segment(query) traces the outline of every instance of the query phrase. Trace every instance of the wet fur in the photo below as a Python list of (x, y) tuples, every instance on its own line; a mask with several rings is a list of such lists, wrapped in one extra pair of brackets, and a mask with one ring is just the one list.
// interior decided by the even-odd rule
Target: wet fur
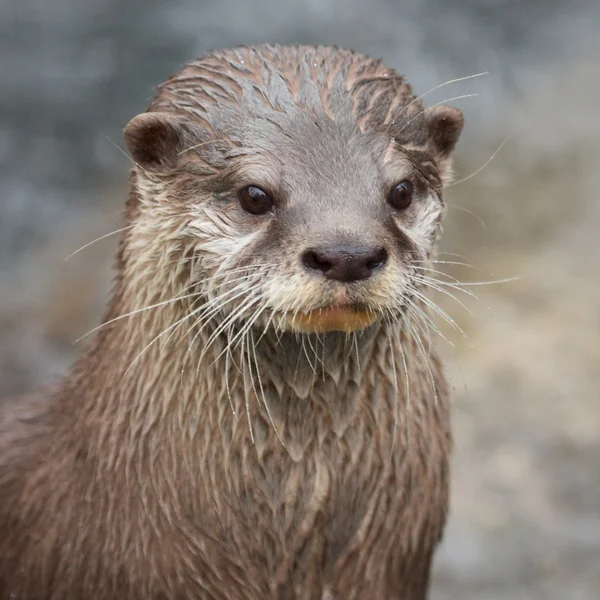
[[(431, 557), (442, 534), (447, 512), (450, 442), (447, 388), (439, 360), (429, 341), (407, 323), (406, 302), (425, 312), (428, 308), (410, 294), (411, 259), (425, 260), (433, 250), (443, 212), (440, 186), (448, 167), (453, 138), (424, 109), (401, 78), (379, 62), (339, 49), (265, 46), (213, 53), (188, 66), (161, 86), (148, 112), (125, 133), (135, 162), (126, 210), (126, 226), (116, 260), (117, 279), (102, 328), (58, 388), (0, 406), (0, 599), (192, 599), (421, 600), (426, 597)], [(297, 266), (296, 253), (302, 244), (332, 235), (353, 236), (359, 228), (363, 236), (392, 240), (390, 268), (375, 282), (342, 287), (315, 282)], [(341, 294), (358, 302), (375, 301), (383, 312), (379, 323), (355, 334), (299, 335), (276, 327), (276, 311), (325, 306)], [(239, 212), (232, 190), (257, 178), (282, 200), (281, 218), (252, 223)], [(408, 172), (420, 179), (422, 201), (401, 217), (386, 213), (384, 189)], [(198, 324), (194, 317), (172, 326), (236, 285), (235, 276), (245, 277), (241, 295)], [(227, 343), (256, 315), (255, 325), (226, 351)], [(242, 304), (254, 294), (262, 313)], [(277, 164), (294, 164), (283, 179)], [(228, 318), (232, 326), (218, 330)]]

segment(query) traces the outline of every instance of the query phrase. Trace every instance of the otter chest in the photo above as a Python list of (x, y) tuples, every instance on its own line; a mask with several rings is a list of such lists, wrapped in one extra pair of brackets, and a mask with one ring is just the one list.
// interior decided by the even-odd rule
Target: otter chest
[[(249, 453), (242, 459), (239, 473), (224, 472), (213, 480), (219, 489), (213, 496), (214, 506), (205, 512), (201, 527), (203, 536), (216, 540), (213, 550), (218, 548), (219, 560), (211, 559), (212, 568), (218, 568), (224, 578), (232, 580), (232, 571), (245, 573), (243, 584), (231, 598), (262, 598), (323, 600), (389, 598), (418, 599), (420, 591), (410, 592), (412, 586), (426, 579), (421, 562), (432, 551), (439, 539), (444, 521), (447, 489), (445, 456), (434, 451), (427, 456), (383, 453), (367, 435), (363, 440), (334, 436), (316, 452), (307, 451), (301, 460), (295, 461), (281, 448), (258, 455)], [(246, 595), (245, 586), (260, 589), (260, 596)], [(389, 595), (403, 589), (406, 595)]]

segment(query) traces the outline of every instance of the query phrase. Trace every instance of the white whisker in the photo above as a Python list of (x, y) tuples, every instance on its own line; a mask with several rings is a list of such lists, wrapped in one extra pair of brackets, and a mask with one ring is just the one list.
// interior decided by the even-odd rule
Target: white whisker
[[(255, 442), (254, 437), (251, 419), (249, 401), (249, 392), (247, 386), (245, 372), (246, 367), (244, 362), (245, 352), (245, 335), (242, 339), (241, 348), (241, 358), (243, 373), (245, 403), (245, 405), (251, 443), (254, 445)], [(249, 359), (248, 362), (248, 369), (249, 367)]]
[(465, 333), (459, 325), (455, 321), (452, 317), (448, 315), (445, 311), (429, 298), (423, 294), (416, 290), (413, 290), (413, 294), (417, 297), (437, 314), (450, 325), (465, 339), (468, 339)]
[(484, 76), (489, 74), (489, 72), (483, 72), (472, 75), (449, 80), (430, 89), (426, 91), (426, 92), (415, 98), (404, 107), (396, 117), (395, 120), (396, 120), (405, 113), (408, 108), (431, 93), (441, 88), (451, 84)]
[[(460, 210), (470, 215), (474, 218), (479, 222), (486, 233), (489, 233), (488, 227), (482, 218), (474, 212), (462, 206), (454, 204), (449, 204), (448, 207), (454, 209)], [(444, 187), (449, 187), (448, 185)]]
[(511, 135), (512, 134), (508, 134), (496, 150), (485, 163), (474, 172), (468, 176), (465, 177), (450, 183), (443, 188), (445, 189), (463, 183), (468, 180), (474, 177), (487, 167), (500, 151), (507, 142)]
[(478, 94), (465, 94), (449, 98), (434, 104), (424, 109), (418, 113), (396, 132), (395, 131), (395, 136), (397, 136), (409, 126), (413, 121), (426, 112), (436, 107), (444, 104), (447, 102), (455, 101), (456, 100), (478, 96)]
[(87, 248), (97, 242), (107, 238), (118, 233), (131, 229), (135, 225), (131, 225), (118, 229), (103, 235), (87, 243), (76, 250), (67, 256), (64, 260), (68, 260), (77, 254), (81, 251)]
[(393, 379), (395, 395), (394, 404), (394, 423), (392, 437), (392, 441), (390, 451), (391, 456), (393, 453), (396, 439), (398, 424), (399, 400), (398, 376), (397, 372), (395, 356), (395, 346), (392, 337), (392, 325), (391, 320), (387, 320), (387, 332), (391, 355)]
[(397, 344), (400, 350), (405, 376), (405, 389), (406, 397), (405, 404), (406, 408), (405, 415), (405, 428), (407, 440), (407, 452), (410, 452), (410, 431), (409, 427), (411, 406), (410, 391), (410, 384), (406, 358), (402, 342), (398, 332), (395, 332), (396, 336)]
[(262, 400), (270, 422), (277, 437), (284, 448), (286, 447), (284, 442), (275, 424), (270, 411), (269, 406), (267, 402), (262, 383), (262, 379), (260, 373), (256, 351), (256, 346), (254, 343), (254, 336), (253, 331), (252, 329), (249, 330), (250, 340), (252, 346), (253, 354), (257, 377), (261, 394)]
[(199, 308), (192, 311), (174, 323), (170, 325), (160, 333), (151, 340), (136, 357), (129, 366), (124, 373), (124, 377), (137, 362), (145, 352), (159, 340), (164, 335), (175, 327), (177, 327), (194, 315), (197, 311), (201, 310), (201, 306)]
[(177, 297), (135, 310), (131, 312), (116, 317), (99, 325), (81, 336), (73, 343), (77, 343), (86, 337), (104, 327), (117, 321), (145, 311), (172, 303), (181, 300), (201, 295), (201, 292), (195, 292), (187, 295)]
[(411, 277), (412, 280), (423, 284), (425, 286), (435, 290), (438, 292), (443, 294), (451, 298), (458, 303), (461, 307), (465, 309), (470, 316), (473, 317), (471, 310), (460, 300), (453, 294), (447, 290), (432, 283), (423, 281), (416, 278), (415, 277)]

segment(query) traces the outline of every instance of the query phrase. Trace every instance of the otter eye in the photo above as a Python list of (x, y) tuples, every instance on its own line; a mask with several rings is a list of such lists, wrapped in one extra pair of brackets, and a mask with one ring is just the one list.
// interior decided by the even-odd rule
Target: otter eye
[(262, 215), (268, 213), (273, 208), (274, 202), (268, 194), (261, 189), (255, 186), (248, 186), (239, 191), (238, 196), (241, 207), (248, 213), (256, 215)]
[(413, 197), (413, 186), (412, 182), (408, 180), (404, 180), (392, 188), (388, 196), (388, 200), (392, 206), (399, 210), (404, 210), (411, 204)]

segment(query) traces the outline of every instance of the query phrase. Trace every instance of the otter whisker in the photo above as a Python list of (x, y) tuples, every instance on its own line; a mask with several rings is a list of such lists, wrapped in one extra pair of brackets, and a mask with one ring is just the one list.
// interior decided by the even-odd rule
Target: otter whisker
[(459, 284), (454, 285), (459, 285), (465, 287), (474, 286), (478, 286), (491, 285), (510, 282), (518, 281), (523, 278), (519, 276), (514, 276), (516, 277), (512, 277), (501, 279), (488, 281), (476, 282), (462, 282)]
[[(248, 332), (252, 327), (261, 314), (265, 308), (259, 305), (251, 317), (244, 324), (238, 333), (231, 340), (228, 345), (231, 346), (235, 343), (237, 344), (232, 348), (235, 349), (240, 345), (241, 341)], [(252, 305), (261, 300), (260, 296), (255, 297), (250, 305), (244, 308), (246, 310)], [(223, 353), (221, 351), (220, 357)]]
[[(313, 346), (312, 342), (311, 337), (309, 334), (307, 337), (307, 342), (315, 357), (315, 367), (317, 367), (319, 362), (321, 362), (321, 360), (319, 356), (318, 357), (317, 349)], [(323, 368), (325, 366), (321, 363)]]
[[(437, 264), (444, 265), (454, 265), (467, 267), (484, 273), (485, 271), (480, 268), (470, 264), (457, 261), (451, 261), (427, 260), (425, 261), (412, 261), (416, 265), (415, 270), (422, 273), (421, 274), (424, 278), (433, 279), (425, 275), (425, 271), (445, 277), (455, 283), (462, 283), (459, 279), (445, 272), (431, 268), (431, 265)], [(479, 300), (473, 293), (469, 291), (469, 295)], [(446, 282), (444, 282), (448, 285), (453, 285)], [(440, 281), (439, 279), (435, 279), (436, 281)], [(422, 266), (424, 265), (430, 265), (428, 266)]]
[(293, 319), (291, 320), (295, 321), (299, 312), (301, 307), (298, 299), (294, 304), (298, 304), (298, 305), (295, 310), (294, 307), (294, 305), (292, 305), (293, 315)]
[(458, 280), (454, 283), (444, 281), (437, 278), (434, 278), (423, 275), (412, 274), (410, 277), (413, 281), (425, 286), (430, 285), (435, 286), (440, 285), (461, 293), (476, 300), (480, 301), (480, 298), (470, 290), (461, 286), (457, 286)]
[(418, 306), (414, 302), (408, 301), (406, 305), (407, 311), (422, 319), (427, 325), (430, 328), (450, 345), (454, 347), (456, 345), (448, 339), (440, 330), (432, 320), (429, 315), (425, 312)]
[[(267, 320), (264, 327), (262, 332), (256, 343), (260, 344), (261, 341), (265, 336), (269, 330), (273, 321), (281, 308), (285, 303), (286, 299), (285, 298), (273, 309), (270, 310), (271, 314)], [(277, 332), (278, 336), (277, 337), (276, 344), (280, 344), (279, 343), (283, 334), (283, 329), (276, 323)]]
[(417, 264), (424, 264), (428, 265), (433, 264), (442, 264), (455, 265), (462, 266), (474, 269), (483, 272), (483, 269), (480, 268), (469, 263), (457, 261), (451, 261), (428, 259), (423, 260), (411, 260), (412, 263)]
[[(479, 301), (481, 299), (472, 291), (463, 287), (460, 280), (446, 273), (434, 269), (417, 266), (414, 273), (409, 274), (411, 279), (424, 285), (428, 283), (436, 285), (439, 284), (464, 294)], [(437, 277), (433, 277), (426, 274), (425, 271), (433, 273), (437, 275), (446, 277), (452, 281), (446, 281)]]
[(399, 347), (405, 374), (405, 387), (406, 399), (405, 404), (406, 408), (405, 413), (405, 430), (407, 441), (407, 452), (410, 452), (410, 432), (409, 427), (411, 406), (410, 389), (410, 384), (406, 357), (401, 338), (397, 330), (394, 330), (397, 342), (397, 346)]
[(451, 283), (440, 280), (433, 280), (442, 285), (466, 288), (470, 286), (480, 286), (497, 284), (510, 282), (517, 281), (523, 278), (519, 276), (495, 280), (474, 282), (465, 282)]
[[(413, 278), (414, 281), (421, 285), (425, 288), (429, 288), (450, 298), (462, 307), (469, 315), (469, 316), (473, 317), (473, 313), (466, 304), (459, 299), (456, 295), (446, 289), (439, 286), (434, 283), (421, 280), (417, 278)], [(463, 291), (459, 289), (458, 291)]]
[[(482, 218), (474, 212), (462, 206), (455, 204), (448, 204), (449, 208), (460, 210), (472, 216), (475, 220), (479, 222), (486, 233), (489, 233), (488, 227)], [(448, 187), (450, 186), (445, 186)]]
[(201, 292), (196, 292), (186, 295), (177, 297), (135, 310), (125, 314), (116, 317), (97, 326), (81, 336), (73, 342), (74, 344), (102, 328), (124, 318), (155, 308), (163, 306), (181, 300), (201, 295)]
[[(254, 286), (247, 291), (248, 297), (237, 307), (237, 311), (230, 314), (226, 319), (233, 325), (238, 318), (246, 311), (262, 300), (262, 295), (259, 290), (260, 290), (259, 282), (256, 282)], [(263, 307), (259, 305), (254, 311), (251, 316), (247, 318), (245, 322), (237, 333), (232, 339), (229, 345), (233, 346), (235, 350), (240, 344), (239, 340), (244, 336), (247, 331), (261, 315)], [(232, 345), (237, 341), (236, 346)], [(218, 356), (222, 356), (222, 353)]]
[(431, 357), (431, 351), (434, 346), (431, 336), (430, 330), (426, 327), (423, 323), (416, 319), (408, 319), (407, 324), (409, 327), (419, 339), (424, 348), (424, 346), (421, 335), (426, 336), (427, 340), (427, 353), (426, 360), (429, 361)]
[[(229, 378), (229, 374), (232, 358), (231, 352), (229, 349), (229, 342), (227, 345), (227, 350), (225, 358), (225, 380), (226, 390), (230, 406), (234, 417), (235, 417), (236, 421), (238, 417), (232, 399)], [(229, 340), (230, 331), (232, 330), (230, 326), (227, 331), (227, 339)]]
[[(306, 344), (311, 351), (314, 358), (314, 365), (312, 360), (309, 361), (312, 370), (316, 379), (319, 365), (319, 357), (313, 345), (312, 340), (314, 333), (307, 333), (304, 337)], [(309, 359), (308, 354), (308, 349), (307, 352), (307, 360)]]
[[(257, 273), (255, 272), (253, 273), (249, 273), (238, 277), (232, 278), (223, 279), (219, 284), (215, 284), (211, 281), (205, 292), (206, 296), (210, 299), (214, 291), (219, 290), (225, 286), (229, 286), (234, 283), (239, 282), (246, 282), (250, 279), (257, 278)], [(241, 287), (241, 284), (238, 283), (238, 285), (234, 286), (236, 289)]]
[(418, 113), (396, 132), (394, 134), (396, 137), (410, 125), (414, 121), (420, 116), (430, 110), (436, 107), (444, 104), (451, 101), (472, 97), (478, 96), (478, 94), (465, 94), (445, 99), (426, 108)]
[(404, 107), (398, 114), (395, 119), (396, 120), (406, 112), (409, 108), (411, 106), (431, 93), (441, 88), (451, 84), (487, 75), (490, 73), (488, 72), (482, 72), (476, 74), (455, 79), (449, 80), (430, 89), (424, 93), (419, 96), (415, 98)]
[[(309, 356), (307, 351), (305, 342), (308, 336), (308, 334), (305, 334), (301, 335), (301, 348), (305, 358), (313, 373), (316, 376), (317, 373), (316, 368), (312, 363)], [(299, 352), (299, 360), (301, 355)]]
[(256, 263), (254, 264), (248, 265), (236, 268), (227, 268), (225, 264), (221, 264), (216, 270), (210, 279), (221, 279), (228, 278), (232, 273), (236, 273), (242, 271), (254, 271), (249, 275), (255, 275), (259, 269), (266, 269), (278, 266), (276, 263)]
[[(196, 339), (200, 336), (204, 328), (217, 313), (224, 307), (241, 295), (245, 294), (245, 290), (231, 298), (225, 299), (228, 295), (236, 292), (245, 287), (244, 283), (241, 283), (231, 289), (227, 290), (214, 298), (201, 307), (202, 309), (199, 317), (191, 325), (186, 335), (200, 323), (204, 320), (205, 322), (196, 332), (189, 344), (188, 349), (184, 357), (182, 364), (181, 376), (183, 377), (187, 357), (192, 349)], [(198, 370), (199, 368), (204, 352), (198, 360)]]
[(436, 256), (451, 256), (459, 258), (466, 261), (470, 258), (466, 256), (461, 254), (451, 252), (443, 251), (438, 251), (433, 255)]
[(357, 367), (360, 372), (361, 369), (359, 352), (358, 343), (358, 337), (355, 331), (354, 330), (351, 334), (353, 339), (353, 343), (355, 350), (356, 359)]
[(344, 339), (343, 351), (342, 356), (342, 360), (345, 364), (349, 359), (353, 351), (353, 347), (350, 342), (351, 336), (350, 332), (345, 332)]
[[(210, 290), (205, 293), (209, 303), (213, 304), (220, 299), (222, 299), (229, 294), (235, 291), (236, 292), (241, 290), (241, 296), (246, 291), (249, 293), (257, 287), (256, 274), (251, 275), (229, 280), (224, 282), (218, 286), (213, 286)], [(226, 289), (225, 292), (219, 291), (218, 295), (213, 295), (215, 291), (221, 290), (224, 286), (231, 286)], [(235, 287), (230, 285), (236, 283)]]
[(451, 298), (455, 301), (473, 318), (473, 314), (469, 308), (460, 300), (456, 296), (450, 292), (430, 282), (425, 281), (415, 276), (409, 277), (415, 282), (421, 283), (424, 286), (434, 290), (447, 296)]
[(392, 365), (392, 371), (394, 383), (394, 390), (398, 393), (398, 381), (396, 367), (395, 356), (394, 349), (391, 336), (391, 331), (393, 328), (393, 324), (390, 315), (384, 313), (384, 319), (387, 325), (388, 341), (390, 342), (390, 346)]
[[(200, 315), (192, 324), (186, 333), (186, 335), (200, 323), (204, 320), (206, 320), (203, 326), (200, 327), (192, 338), (187, 351), (182, 362), (181, 378), (179, 382), (182, 382), (187, 358), (196, 340), (200, 335), (208, 322), (225, 306), (230, 302), (236, 299), (238, 296), (225, 300), (226, 296), (231, 293), (235, 293), (238, 289), (243, 287), (244, 283), (240, 283), (232, 289), (228, 290), (217, 296), (201, 307), (202, 309)], [(200, 359), (198, 362), (198, 369), (200, 364)]]
[(434, 345), (431, 335), (431, 329), (420, 315), (417, 312), (413, 311), (406, 314), (408, 325), (412, 327), (413, 326), (417, 328), (419, 332), (427, 337), (428, 351), (428, 358), (430, 355), (431, 349)]
[(223, 280), (224, 284), (231, 280), (230, 277), (232, 273), (246, 272), (244, 276), (253, 277), (259, 277), (264, 270), (276, 265), (267, 263), (258, 263), (254, 265), (250, 265), (243, 267), (232, 269), (226, 267), (225, 263), (222, 263), (209, 278), (208, 282)]
[[(243, 335), (241, 345), (241, 358), (243, 373), (245, 403), (245, 405), (248, 424), (251, 443), (254, 445), (255, 442), (254, 437), (251, 419), (249, 403), (249, 396), (247, 383), (246, 370), (244, 359), (246, 355), (244, 346), (245, 346), (245, 337)], [(248, 366), (249, 370), (249, 360), (247, 360)]]
[[(416, 271), (422, 273), (423, 277), (427, 276), (424, 273), (425, 271), (437, 274), (445, 277), (457, 283), (461, 281), (449, 274), (442, 271), (421, 265), (415, 264), (413, 268)], [(424, 263), (427, 264), (429, 263)]]
[(256, 345), (254, 342), (254, 334), (252, 329), (249, 330), (250, 341), (252, 345), (253, 354), (257, 377), (261, 394), (262, 400), (270, 422), (277, 437), (284, 448), (287, 448), (275, 424), (270, 411), (263, 388), (262, 379), (260, 375), (260, 371), (256, 351)]
[(294, 380), (298, 379), (297, 378), (300, 363), (302, 356), (303, 351), (306, 357), (306, 351), (304, 347), (304, 336), (298, 333), (299, 332), (294, 332), (295, 334), (296, 341), (300, 342), (300, 347), (299, 349), (294, 371)]
[(125, 376), (137, 362), (145, 352), (159, 340), (164, 335), (170, 331), (175, 327), (179, 326), (188, 319), (194, 315), (198, 311), (203, 307), (200, 307), (187, 314), (183, 317), (167, 327), (151, 340), (142, 350), (136, 357), (125, 371), (123, 375)]
[(486, 162), (470, 175), (450, 183), (442, 188), (445, 189), (449, 188), (464, 182), (472, 178), (478, 174), (489, 165), (496, 156), (502, 149), (509, 139), (512, 134), (510, 132), (504, 139), (496, 150), (489, 158)]
[(76, 250), (63, 259), (66, 261), (83, 250), (97, 242), (107, 238), (118, 233), (128, 230), (136, 225), (130, 225), (113, 231), (103, 235), (87, 243)]
[(277, 337), (276, 341), (276, 345), (281, 345), (281, 341), (285, 332), (285, 329), (282, 327), (278, 326)]
[(409, 329), (409, 333), (419, 348), (423, 357), (425, 365), (427, 369), (430, 379), (433, 395), (434, 393), (434, 402), (435, 406), (438, 406), (438, 396), (434, 378), (432, 373), (428, 354), (426, 354), (422, 341), (416, 330), (412, 326), (412, 325), (409, 319), (406, 323)]
[(422, 293), (415, 289), (412, 293), (428, 306), (445, 321), (451, 326), (465, 339), (468, 339), (465, 333), (452, 317), (447, 314), (442, 308)]
[(392, 456), (395, 444), (398, 426), (399, 398), (398, 377), (395, 356), (395, 346), (392, 337), (392, 325), (391, 320), (388, 320), (386, 329), (389, 343), (392, 363), (392, 369), (394, 389), (395, 393), (394, 410), (394, 423), (392, 435), (392, 441), (390, 451), (390, 457)]
[[(245, 280), (247, 280), (250, 276), (251, 275), (237, 278), (224, 282), (217, 286), (213, 286), (213, 291), (221, 288), (225, 285), (228, 285), (237, 281), (242, 281), (231, 289), (224, 292), (212, 299), (202, 305), (202, 310), (198, 318), (191, 326), (188, 332), (198, 324), (202, 320), (206, 317), (206, 312), (217, 304), (229, 294), (239, 289), (243, 289)], [(218, 306), (217, 311), (230, 301), (228, 299), (226, 302)], [(165, 343), (167, 342), (176, 330), (176, 328), (165, 341)]]
[(231, 299), (236, 299), (242, 295), (253, 293), (256, 288), (257, 290), (258, 282), (254, 280), (249, 283), (248, 280), (257, 277), (253, 274), (252, 277), (244, 277), (234, 280), (224, 282), (219, 288), (223, 287), (235, 281), (240, 281), (236, 285), (217, 295), (211, 298), (211, 293), (215, 290), (210, 290), (207, 294), (211, 303), (218, 303), (219, 299), (222, 299), (229, 294), (240, 291), (240, 293)]
[(240, 290), (242, 290), (241, 296), (243, 294), (243, 290), (247, 289), (246, 281), (249, 277), (240, 277), (224, 282), (217, 286), (213, 286), (212, 292), (225, 286), (235, 282), (240, 282), (234, 286), (221, 292), (215, 296), (209, 297), (210, 293), (204, 294), (209, 298), (202, 306), (203, 311), (208, 311), (214, 308), (218, 310), (230, 301), (235, 299), (240, 296), (234, 296), (233, 298), (227, 299), (225, 303), (219, 306), (219, 302), (226, 299), (227, 296)]
[(317, 340), (320, 341), (322, 350), (321, 364), (322, 366), (322, 380), (325, 381), (325, 353), (326, 349), (325, 344), (325, 340), (320, 338), (319, 334), (317, 332)]
[[(222, 333), (227, 327), (235, 322), (243, 312), (252, 306), (257, 302), (260, 301), (260, 297), (249, 296), (241, 302), (237, 310), (228, 315), (223, 321), (212, 333), (206, 342), (198, 360), (198, 366), (214, 342)], [(236, 296), (237, 297), (248, 294), (248, 290), (245, 290)], [(231, 342), (232, 343), (240, 334), (236, 334)], [(218, 311), (222, 307), (218, 307), (218, 308), (214, 310)]]
[(282, 300), (275, 308), (270, 311), (270, 316), (266, 323), (264, 328), (257, 342), (258, 345), (267, 333), (272, 324), (275, 317), (283, 305), (286, 300)]

